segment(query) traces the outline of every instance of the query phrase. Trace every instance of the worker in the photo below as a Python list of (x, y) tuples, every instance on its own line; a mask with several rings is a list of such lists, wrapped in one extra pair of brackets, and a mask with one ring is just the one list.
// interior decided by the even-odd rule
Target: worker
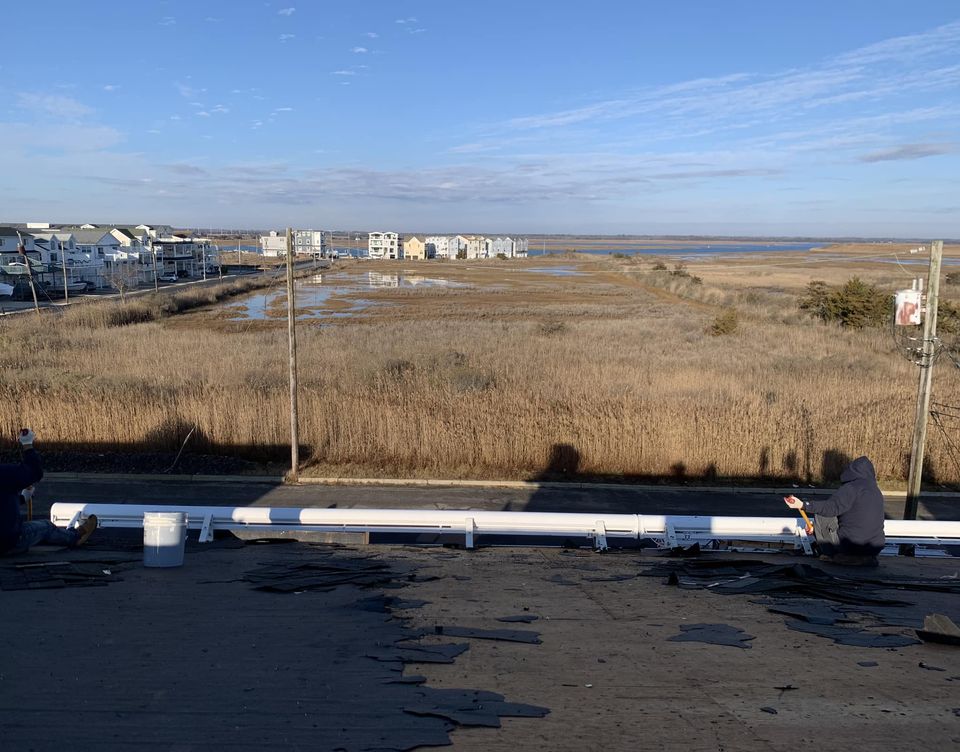
[(849, 566), (874, 566), (878, 564), (877, 556), (885, 545), (884, 528), (884, 499), (877, 484), (874, 466), (867, 456), (861, 456), (851, 462), (841, 473), (841, 486), (826, 500), (803, 501), (792, 495), (784, 498), (785, 503), (792, 509), (808, 511), (815, 515), (814, 527), (821, 560)]
[(57, 527), (47, 520), (25, 522), (21, 520), (20, 509), (21, 492), (40, 480), (43, 474), (40, 456), (34, 446), (34, 432), (29, 429), (22, 429), (18, 438), (22, 451), (21, 463), (0, 465), (0, 555), (25, 553), (30, 547), (42, 544), (75, 547), (83, 544), (97, 527), (97, 517), (91, 514), (79, 528), (66, 530)]

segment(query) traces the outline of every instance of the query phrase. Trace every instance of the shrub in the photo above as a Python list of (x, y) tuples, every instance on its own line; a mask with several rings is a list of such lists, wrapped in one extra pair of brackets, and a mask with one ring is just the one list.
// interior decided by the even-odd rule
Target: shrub
[(550, 336), (562, 334), (567, 331), (567, 326), (563, 321), (557, 320), (549, 320), (547, 321), (541, 322), (537, 328), (538, 333), (543, 336)]
[(951, 272), (947, 274), (945, 280), (946, 284), (955, 285), (960, 284), (960, 271), (956, 272)]
[(735, 308), (728, 308), (719, 313), (707, 330), (708, 333), (714, 336), (720, 336), (732, 334), (737, 330), (738, 324), (738, 315)]
[(838, 288), (832, 288), (821, 280), (815, 280), (809, 283), (804, 294), (799, 301), (799, 307), (826, 322), (835, 322), (845, 327), (858, 329), (871, 326), (882, 326), (888, 321), (892, 310), (890, 296), (874, 286), (854, 277)]
[(652, 267), (654, 271), (667, 271), (667, 266), (661, 261), (657, 261)]

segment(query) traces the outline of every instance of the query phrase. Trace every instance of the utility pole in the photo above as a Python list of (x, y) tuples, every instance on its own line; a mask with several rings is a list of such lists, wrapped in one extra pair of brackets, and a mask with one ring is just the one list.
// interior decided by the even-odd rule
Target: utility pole
[(158, 279), (157, 258), (156, 249), (151, 242), (151, 247), (153, 262), (154, 281), (155, 287), (155, 291), (159, 291)]
[[(933, 369), (936, 349), (938, 302), (943, 241), (935, 241), (931, 244), (929, 271), (927, 289), (926, 314), (924, 325), (914, 431), (904, 516), (904, 520), (916, 520), (922, 477), (924, 453)], [(901, 546), (900, 551), (901, 555), (911, 555), (913, 546)]]
[(18, 240), (18, 245), (17, 252), (22, 255), (35, 308), (37, 315), (40, 316), (38, 301), (29, 258), (26, 253), (25, 245), (19, 231), (17, 232)]
[(68, 286), (65, 254), (62, 240), (57, 237), (60, 252), (64, 287), (64, 300), (65, 304), (69, 302), (68, 290)]
[(288, 324), (290, 397), (291, 453), (291, 466), (290, 477), (293, 482), (299, 481), (299, 441), (298, 418), (298, 392), (297, 369), (295, 293), (293, 258), (292, 230), (288, 227), (286, 231), (287, 273), (287, 302)]

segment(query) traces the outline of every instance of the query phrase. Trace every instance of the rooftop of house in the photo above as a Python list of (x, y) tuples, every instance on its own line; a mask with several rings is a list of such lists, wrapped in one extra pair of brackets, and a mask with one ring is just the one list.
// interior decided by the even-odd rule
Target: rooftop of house
[[(188, 541), (182, 568), (143, 568), (142, 530), (101, 530), (80, 550), (35, 550), (25, 556), (0, 560), (5, 626), (19, 648), (4, 655), (3, 679), (18, 699), (0, 705), (0, 722), (8, 748), (103, 750), (124, 739), (125, 748), (402, 749), (453, 742), (458, 750), (523, 749), (677, 749), (798, 750), (871, 748), (888, 750), (949, 749), (958, 743), (956, 687), (960, 679), (960, 650), (916, 640), (916, 621), (932, 610), (958, 618), (957, 560), (885, 558), (879, 570), (862, 573), (780, 555), (705, 554), (678, 559), (647, 550), (593, 551), (575, 548), (491, 547), (469, 551), (437, 545), (344, 546), (311, 542), (239, 540), (227, 534), (209, 545)], [(809, 593), (782, 590), (808, 579)], [(728, 580), (734, 589), (704, 586)], [(824, 578), (836, 589), (813, 587)]]

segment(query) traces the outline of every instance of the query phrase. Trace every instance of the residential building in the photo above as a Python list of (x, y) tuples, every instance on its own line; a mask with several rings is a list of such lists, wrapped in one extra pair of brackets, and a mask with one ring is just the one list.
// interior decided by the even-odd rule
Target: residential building
[[(27, 277), (27, 263), (31, 264), (30, 268), (34, 281), (41, 284), (48, 269), (41, 261), (40, 254), (36, 249), (33, 237), (22, 230), (19, 234), (15, 228), (5, 227), (0, 227), (0, 282), (3, 286), (3, 294), (9, 295), (14, 294), (14, 290), (22, 285)], [(21, 255), (18, 250), (22, 242), (25, 254)]]
[(88, 259), (104, 261), (108, 258), (115, 258), (121, 243), (108, 231), (101, 228), (94, 229), (76, 228), (61, 228), (73, 235), (77, 252), (84, 254)]
[(459, 247), (456, 237), (446, 236), (427, 236), (424, 241), (427, 246), (427, 254), (428, 258), (444, 258), (442, 259), (456, 258)]
[(403, 259), (425, 260), (427, 257), (426, 246), (425, 242), (414, 236), (404, 241), (403, 246)]
[(260, 243), (262, 252), (264, 256), (277, 257), (286, 255), (286, 240), (285, 233), (281, 234), (276, 231), (270, 231), (269, 235), (260, 237)]
[(513, 249), (513, 256), (525, 258), (528, 253), (528, 240), (525, 238), (519, 238), (514, 240)]
[(398, 259), (403, 258), (403, 238), (397, 232), (370, 232), (368, 238), (368, 257), (378, 259)]
[(218, 259), (218, 252), (209, 239), (174, 233), (169, 235), (160, 236), (153, 241), (152, 248), (156, 253), (159, 274), (175, 272), (181, 276), (202, 276), (206, 267), (211, 263), (211, 259)]
[(304, 254), (319, 258), (326, 257), (328, 252), (327, 233), (321, 230), (316, 230), (309, 229), (305, 230), (293, 230), (293, 245), (295, 254)]
[[(461, 235), (456, 235), (454, 239), (456, 245), (455, 252), (451, 257), (454, 258), (466, 258), (466, 253), (468, 242), (467, 236)], [(451, 245), (451, 251), (455, 250)]]
[(483, 236), (477, 236), (471, 235), (466, 237), (466, 259), (476, 259), (488, 257), (489, 253), (487, 238)]

